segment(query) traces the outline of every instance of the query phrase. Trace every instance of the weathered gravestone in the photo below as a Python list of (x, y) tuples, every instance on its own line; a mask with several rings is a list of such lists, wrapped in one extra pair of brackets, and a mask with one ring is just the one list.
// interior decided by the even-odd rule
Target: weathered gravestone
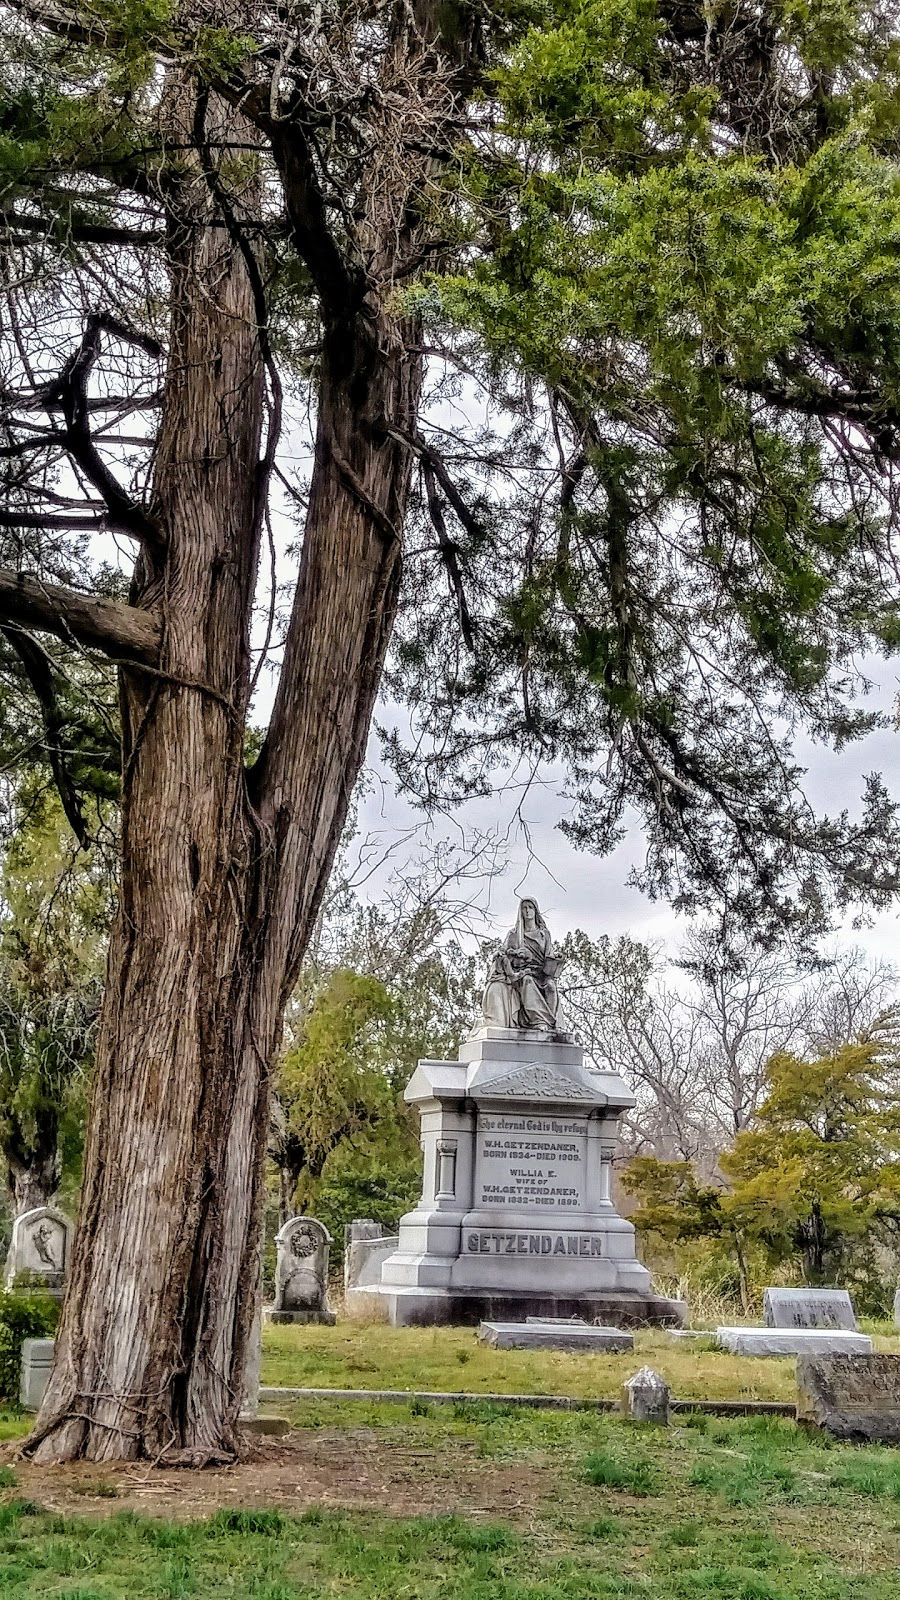
[(874, 1353), (867, 1355), (804, 1356), (797, 1361), (797, 1421), (820, 1427), (839, 1440), (900, 1445), (900, 1356)]
[(498, 1349), (528, 1349), (583, 1353), (624, 1352), (634, 1348), (634, 1336), (630, 1332), (610, 1327), (596, 1326), (578, 1319), (551, 1319), (529, 1318), (525, 1323), (483, 1322), (479, 1327), (479, 1341)]
[(364, 1289), (380, 1283), (382, 1263), (398, 1249), (399, 1236), (387, 1234), (381, 1224), (369, 1219), (355, 1219), (345, 1228), (344, 1278), (345, 1293), (352, 1289)]
[(765, 1289), (763, 1300), (763, 1323), (768, 1328), (804, 1328), (837, 1329), (857, 1333), (858, 1327), (850, 1295), (846, 1289), (827, 1289), (770, 1287)]
[(276, 1236), (276, 1282), (274, 1307), (266, 1314), (272, 1323), (315, 1323), (334, 1324), (335, 1318), (327, 1303), (329, 1249), (332, 1238), (324, 1225), (315, 1218), (299, 1217), (288, 1220)]
[(662, 1376), (649, 1366), (644, 1366), (622, 1385), (621, 1411), (633, 1421), (667, 1425), (669, 1417), (670, 1389)]
[(26, 1338), (22, 1345), (20, 1389), (19, 1399), (23, 1410), (36, 1413), (40, 1408), (53, 1366), (56, 1341), (52, 1338)]
[(636, 1101), (618, 1072), (593, 1070), (574, 1036), (564, 1031), (556, 986), (562, 962), (534, 899), (522, 899), (515, 925), (490, 962), (479, 1024), (454, 1061), (421, 1060), (404, 1097), (419, 1108), (424, 1156), (423, 1192), (417, 1207), (401, 1219), (398, 1247), (382, 1264), (380, 1282), (366, 1289), (349, 1289), (345, 1300), (351, 1315), (357, 1298), (368, 1316), (380, 1300), (380, 1314), (396, 1325), (524, 1320), (529, 1313), (557, 1316), (578, 1315), (606, 1325), (627, 1327), (684, 1322), (685, 1304), (654, 1293), (649, 1272), (637, 1258), (634, 1226), (617, 1214), (612, 1193), (613, 1162), (620, 1118)]
[(74, 1225), (64, 1213), (51, 1206), (41, 1206), (21, 1214), (14, 1219), (5, 1276), (6, 1288), (13, 1288), (24, 1275), (30, 1286), (39, 1287), (54, 1298), (62, 1299), (71, 1256), (71, 1247)]

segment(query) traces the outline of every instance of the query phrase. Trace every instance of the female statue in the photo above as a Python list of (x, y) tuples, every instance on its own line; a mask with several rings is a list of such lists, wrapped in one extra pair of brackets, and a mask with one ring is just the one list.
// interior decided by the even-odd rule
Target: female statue
[(556, 979), (562, 963), (555, 951), (549, 931), (534, 899), (526, 898), (520, 901), (516, 923), (493, 958), (483, 998), (483, 1020), (485, 1024), (507, 1028), (528, 1028), (556, 1031), (560, 1029), (559, 1006)]

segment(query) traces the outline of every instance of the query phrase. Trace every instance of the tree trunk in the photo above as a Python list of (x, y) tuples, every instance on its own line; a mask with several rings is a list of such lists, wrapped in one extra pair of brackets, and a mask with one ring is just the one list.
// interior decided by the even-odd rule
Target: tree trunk
[(21, 1166), (11, 1163), (9, 1171), (10, 1187), (16, 1216), (38, 1207), (49, 1204), (56, 1193), (59, 1183), (58, 1164), (55, 1157), (48, 1162), (32, 1163)]
[(61, 1172), (59, 1149), (59, 1115), (56, 1107), (43, 1102), (36, 1110), (36, 1126), (31, 1137), (26, 1137), (15, 1114), (11, 1118), (10, 1134), (5, 1141), (4, 1153), (8, 1169), (8, 1184), (16, 1215), (49, 1203), (59, 1188)]
[(147, 1457), (197, 1464), (233, 1457), (258, 1281), (270, 1066), (280, 1042), (282, 1015), (319, 907), (359, 767), (395, 610), (411, 457), (384, 425), (408, 432), (415, 424), (422, 358), (408, 355), (397, 325), (345, 327), (326, 338), (309, 509), (290, 633), (270, 731), (257, 765), (245, 780), (242, 745), (249, 676), (249, 623), (258, 552), (257, 464), (263, 411), (262, 371), (248, 268), (223, 229), (197, 229), (198, 179), (181, 211), (190, 225), (173, 229), (173, 326), (155, 481), (155, 512), (167, 531), (165, 554), (141, 562), (134, 600), (162, 605), (164, 633), (162, 676), (124, 675), (123, 879), (97, 1051), (81, 1213), (52, 1377), (28, 1450), (40, 1461)]

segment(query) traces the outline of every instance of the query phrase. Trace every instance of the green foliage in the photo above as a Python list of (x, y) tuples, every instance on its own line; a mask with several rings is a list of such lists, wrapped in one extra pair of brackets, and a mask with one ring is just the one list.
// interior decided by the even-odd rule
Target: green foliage
[(900, 1084), (892, 1032), (848, 1044), (810, 1060), (787, 1054), (774, 1055), (767, 1067), (767, 1094), (751, 1122), (718, 1159), (725, 1182), (702, 1184), (691, 1163), (636, 1157), (623, 1176), (623, 1186), (640, 1201), (633, 1217), (636, 1226), (671, 1242), (714, 1240), (740, 1256), (743, 1270), (748, 1251), (769, 1269), (799, 1258), (807, 1282), (847, 1282), (855, 1285), (862, 1310), (875, 1313), (885, 1308), (889, 1292), (879, 1248), (894, 1246), (900, 1218)]
[(17, 1291), (0, 1293), (0, 1399), (18, 1402), (21, 1370), (21, 1350), (24, 1339), (52, 1336), (55, 1331), (59, 1314), (59, 1305), (45, 1294)]
[(306, 1152), (306, 1167), (318, 1177), (327, 1156), (338, 1141), (391, 1106), (390, 1086), (382, 1073), (367, 1064), (366, 1045), (378, 1023), (388, 1018), (391, 1000), (384, 985), (375, 978), (338, 968), (329, 978), (310, 1011), (301, 1042), (284, 1057), (280, 1073), (282, 1100), (289, 1108), (288, 1127)]
[(900, 1221), (900, 1080), (892, 1041), (876, 1038), (850, 1044), (812, 1061), (785, 1054), (772, 1059), (768, 1069), (769, 1092), (752, 1123), (720, 1161), (732, 1188), (721, 1204), (732, 1225), (761, 1240), (774, 1262), (799, 1251), (809, 1282), (845, 1280), (851, 1275), (856, 1241), (893, 1235)]
[(412, 905), (363, 905), (341, 888), (340, 874), (319, 939), (302, 973), (290, 1025), (296, 1039), (278, 1070), (276, 1117), (284, 1119), (272, 1138), (271, 1151), (295, 1204), (314, 1210), (332, 1232), (334, 1264), (342, 1261), (344, 1224), (364, 1215), (392, 1230), (417, 1198), (420, 1189), (421, 1157), (417, 1120), (403, 1101), (403, 1091), (421, 1055), (451, 1054), (472, 1021), (479, 965), (463, 955), (456, 944), (445, 939), (441, 915), (424, 882), (412, 885)]
[(33, 802), (26, 820), (11, 839), (2, 868), (2, 896), (6, 914), (0, 920), (0, 1149), (10, 1169), (10, 1184), (19, 1185), (26, 1201), (31, 1183), (46, 1197), (54, 1192), (65, 1170), (74, 1179), (80, 1157), (86, 1091), (112, 902), (108, 862), (102, 851), (81, 852), (75, 844), (57, 799), (46, 791)]

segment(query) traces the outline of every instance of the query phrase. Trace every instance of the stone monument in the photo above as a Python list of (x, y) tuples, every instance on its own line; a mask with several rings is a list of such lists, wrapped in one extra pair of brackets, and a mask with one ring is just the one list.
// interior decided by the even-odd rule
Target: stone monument
[(56, 1299), (62, 1299), (71, 1256), (71, 1249), (74, 1226), (70, 1219), (55, 1207), (42, 1205), (21, 1214), (14, 1219), (10, 1248), (6, 1265), (5, 1281), (7, 1289), (13, 1288), (21, 1276), (27, 1275), (28, 1285), (41, 1290)]
[(580, 1316), (610, 1325), (681, 1324), (685, 1319), (685, 1304), (654, 1295), (648, 1271), (636, 1258), (634, 1228), (616, 1213), (611, 1190), (612, 1165), (620, 1116), (636, 1102), (619, 1074), (586, 1066), (581, 1046), (563, 1029), (556, 984), (561, 962), (535, 900), (522, 899), (515, 924), (490, 962), (480, 1022), (455, 1061), (421, 1059), (404, 1096), (419, 1109), (424, 1157), (423, 1193), (416, 1209), (401, 1219), (397, 1250), (383, 1262), (379, 1283), (347, 1291), (348, 1314), (381, 1316), (397, 1325), (523, 1320), (526, 1316)]
[(265, 1314), (272, 1323), (315, 1323), (334, 1324), (335, 1318), (327, 1303), (329, 1249), (332, 1236), (318, 1219), (297, 1216), (285, 1223), (276, 1236), (276, 1282), (274, 1307)]
[(900, 1445), (900, 1356), (878, 1353), (865, 1354), (839, 1354), (803, 1357), (797, 1361), (797, 1421), (820, 1427), (839, 1441)]

